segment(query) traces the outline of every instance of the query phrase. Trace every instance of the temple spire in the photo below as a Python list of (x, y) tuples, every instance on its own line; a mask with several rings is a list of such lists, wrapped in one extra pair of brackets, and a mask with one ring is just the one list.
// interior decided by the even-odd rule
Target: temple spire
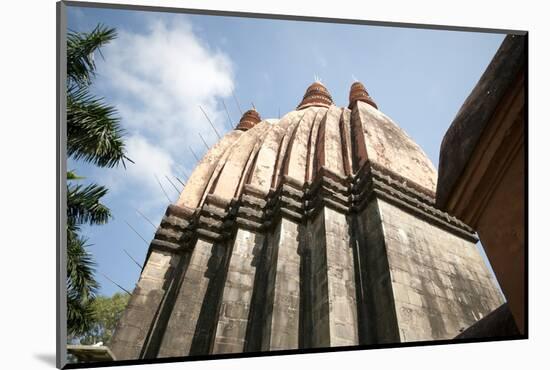
[(297, 110), (303, 109), (312, 106), (327, 107), (333, 105), (332, 97), (326, 87), (320, 82), (316, 81), (308, 87), (300, 104), (298, 105)]
[(352, 109), (354, 105), (357, 101), (363, 101), (377, 109), (378, 109), (377, 105), (367, 91), (362, 83), (357, 81), (352, 84), (350, 91), (349, 98), (349, 104), (348, 109)]
[(253, 127), (262, 120), (259, 113), (254, 109), (250, 109), (243, 114), (237, 126), (236, 127), (237, 130), (240, 130), (245, 131)]

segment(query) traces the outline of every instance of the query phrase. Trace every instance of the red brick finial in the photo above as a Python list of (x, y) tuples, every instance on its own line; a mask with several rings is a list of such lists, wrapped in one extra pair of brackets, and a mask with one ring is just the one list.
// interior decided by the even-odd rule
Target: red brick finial
[(259, 114), (255, 109), (251, 109), (251, 110), (246, 111), (242, 116), (239, 123), (235, 129), (245, 131), (253, 127), (262, 120)]
[(324, 85), (319, 82), (315, 82), (309, 86), (301, 102), (297, 108), (298, 110), (313, 106), (330, 107), (333, 103), (332, 98), (330, 94)]
[(361, 82), (354, 82), (351, 87), (349, 97), (349, 104), (348, 109), (352, 109), (353, 105), (358, 101), (362, 101), (367, 103), (377, 109), (378, 109), (377, 105), (368, 93), (364, 86)]

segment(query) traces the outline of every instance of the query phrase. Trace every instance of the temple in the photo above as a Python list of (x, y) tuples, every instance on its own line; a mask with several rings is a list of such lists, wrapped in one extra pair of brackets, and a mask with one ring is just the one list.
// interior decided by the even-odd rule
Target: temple
[(150, 246), (142, 273), (112, 340), (111, 349), (117, 359), (130, 359), (348, 346), (452, 339), (502, 305), (504, 300), (476, 245), (477, 236), (469, 226), (438, 208), (435, 202), (437, 171), (422, 149), (379, 108), (360, 82), (351, 85), (348, 106), (336, 107), (327, 88), (317, 81), (309, 86), (297, 108), (278, 119), (263, 120), (256, 110), (247, 111), (233, 130), (212, 146), (196, 166), (177, 202), (169, 206)]

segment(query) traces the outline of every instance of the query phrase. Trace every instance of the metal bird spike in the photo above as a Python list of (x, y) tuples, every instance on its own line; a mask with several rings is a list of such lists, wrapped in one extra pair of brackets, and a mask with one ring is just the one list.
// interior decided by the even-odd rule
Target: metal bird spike
[(189, 177), (187, 173), (184, 168), (179, 165), (180, 164), (175, 163), (176, 166), (179, 172), (180, 170), (181, 172), (184, 176), (184, 177), (188, 179)]
[(189, 148), (192, 154), (198, 163), (200, 161), (198, 157), (192, 149), (190, 145)]
[(184, 187), (185, 187), (185, 183), (182, 181), (176, 176), (174, 176), (177, 181)]
[(170, 179), (166, 174), (165, 177), (167, 180), (172, 186), (176, 191), (178, 194), (178, 196), (181, 192), (181, 190), (176, 187), (176, 186)]
[(218, 137), (218, 139), (221, 139), (221, 137), (219, 133), (208, 116), (207, 114), (201, 106), (199, 104), (199, 107), (207, 119), (213, 129)]
[(141, 234), (139, 234), (139, 232), (133, 227), (132, 227), (130, 223), (128, 223), (125, 219), (124, 221), (130, 228), (131, 229), (138, 235), (139, 238), (143, 240), (146, 245), (150, 245), (149, 244)]
[(136, 260), (131, 256), (127, 250), (123, 248), (123, 250), (128, 257), (139, 267), (141, 268), (139, 269), (143, 269), (143, 266), (136, 261), (138, 260)]
[(202, 141), (205, 146), (207, 151), (210, 149), (204, 138), (201, 134), (200, 131), (198, 134), (200, 137)]
[(232, 120), (229, 113), (223, 98), (221, 99), (224, 107), (224, 109), (227, 115), (229, 123), (229, 130), (231, 130), (233, 129), (232, 124)]
[(135, 211), (141, 216), (150, 224), (151, 224), (154, 229), (156, 230), (157, 228), (152, 221), (136, 208), (134, 206)]
[(171, 199), (170, 199), (165, 190), (156, 174), (154, 174), (155, 177), (161, 189), (169, 203), (172, 203)]
[(189, 173), (184, 169), (182, 168), (184, 176), (188, 179), (186, 180), (189, 181), (190, 177)]
[(240, 105), (234, 92), (233, 90), (232, 93), (232, 94), (238, 108), (242, 117), (243, 114), (242, 109), (241, 110)]
[(253, 102), (251, 102), (252, 106), (254, 110), (257, 110)]
[(130, 295), (133, 294), (127, 290), (120, 285), (115, 282), (106, 275), (105, 274), (101, 272), (102, 275), (112, 283)]

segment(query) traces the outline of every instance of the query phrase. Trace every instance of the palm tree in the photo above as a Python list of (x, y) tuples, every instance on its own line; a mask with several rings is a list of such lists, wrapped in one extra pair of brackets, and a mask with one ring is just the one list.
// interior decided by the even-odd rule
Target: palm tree
[[(97, 98), (90, 93), (89, 88), (95, 75), (96, 67), (93, 56), (96, 51), (101, 54), (100, 48), (117, 37), (115, 29), (99, 25), (88, 33), (69, 31), (67, 37), (67, 154), (74, 159), (94, 164), (100, 167), (114, 167), (122, 164), (125, 168), (125, 160), (132, 161), (126, 156), (123, 138), (124, 134), (114, 107), (105, 104), (102, 98)], [(82, 224), (98, 225), (106, 223), (111, 217), (109, 209), (101, 203), (101, 199), (109, 191), (106, 187), (95, 184), (83, 185), (74, 182), (83, 179), (70, 170), (67, 174), (67, 326), (69, 335), (82, 335), (93, 325), (93, 312), (91, 304), (99, 287), (94, 277), (95, 263), (92, 256), (87, 250), (87, 239), (79, 234)]]

